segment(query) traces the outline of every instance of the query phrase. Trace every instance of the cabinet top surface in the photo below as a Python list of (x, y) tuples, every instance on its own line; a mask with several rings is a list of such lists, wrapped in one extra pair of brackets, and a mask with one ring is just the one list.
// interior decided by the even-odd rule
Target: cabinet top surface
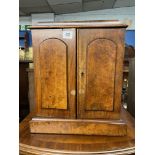
[(51, 22), (45, 23), (41, 22), (36, 25), (30, 26), (30, 29), (43, 29), (58, 28), (86, 28), (93, 27), (91, 28), (98, 27), (113, 28), (117, 27), (122, 28), (127, 28), (125, 27), (129, 26), (122, 21), (114, 20), (101, 20), (99, 21), (77, 21), (67, 22), (69, 21), (63, 22)]

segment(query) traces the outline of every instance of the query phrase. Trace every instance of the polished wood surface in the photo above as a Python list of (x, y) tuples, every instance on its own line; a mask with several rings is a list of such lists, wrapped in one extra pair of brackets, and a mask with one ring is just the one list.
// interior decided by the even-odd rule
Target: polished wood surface
[(27, 68), (26, 70), (28, 74), (28, 92), (29, 102), (30, 112), (34, 111), (35, 109), (35, 102), (34, 97), (35, 99), (34, 92), (34, 70), (31, 68)]
[(70, 22), (66, 21), (62, 22), (51, 22), (39, 23), (39, 25), (34, 26), (30, 26), (30, 29), (43, 29), (58, 28), (89, 28), (94, 27), (111, 28), (115, 27), (120, 28), (126, 28), (127, 26), (123, 21), (111, 20), (99, 20), (95, 21), (74, 21)]
[(34, 55), (34, 67), (35, 89), (35, 97), (37, 116), (51, 117), (64, 118), (76, 118), (76, 111), (75, 113), (76, 106), (75, 101), (76, 97), (74, 93), (76, 89), (76, 83), (75, 70), (76, 66), (75, 62), (76, 54), (76, 41), (75, 43), (76, 36), (75, 29), (66, 29), (72, 34), (72, 38), (68, 39), (64, 38), (62, 34), (64, 33), (65, 29), (50, 29), (45, 30), (32, 30), (33, 47)]
[(60, 119), (42, 118), (34, 118), (29, 122), (30, 126), (30, 132), (33, 133), (47, 133), (58, 134), (85, 135), (98, 135), (117, 136), (122, 136), (126, 135), (127, 131), (127, 127), (123, 120), (114, 121), (112, 120), (92, 120), (74, 119)]
[(50, 108), (63, 109), (67, 109), (67, 47), (65, 43), (58, 39), (47, 39), (40, 44), (40, 72), (42, 89), (41, 92), (42, 97), (41, 95), (42, 108)]
[(26, 119), (20, 123), (20, 154), (27, 155), (31, 154), (35, 155), (35, 154), (39, 155), (46, 154), (52, 155), (61, 154), (109, 154), (113, 155), (113, 154), (117, 155), (121, 154), (125, 155), (126, 154), (130, 154), (134, 153), (135, 149), (135, 137), (134, 124), (134, 120), (130, 114), (126, 111), (123, 108), (121, 114), (123, 119), (126, 120), (127, 124), (127, 135), (125, 136), (120, 137), (114, 136), (91, 136), (73, 135), (69, 135), (47, 134), (31, 134), (30, 131), (29, 126), (29, 122), (33, 116), (32, 112)]
[(86, 50), (87, 54), (86, 70), (87, 74), (86, 81), (86, 95), (85, 110), (94, 110), (103, 111), (101, 110), (109, 111), (113, 111), (114, 88), (115, 69), (116, 55), (116, 44), (111, 41), (107, 39), (104, 39), (100, 38), (94, 40), (89, 43), (88, 42), (87, 51)]
[(93, 118), (91, 119), (97, 118), (116, 119), (120, 119), (120, 110), (122, 83), (123, 62), (124, 54), (124, 30), (126, 29), (120, 28), (114, 29), (78, 29), (78, 58), (78, 85), (77, 83), (78, 89), (78, 118)]
[[(124, 50), (124, 39), (125, 25), (118, 21), (105, 21), (107, 22), (99, 21), (95, 21), (91, 22), (75, 22), (53, 23), (47, 27), (40, 29), (37, 27), (32, 27), (32, 34), (34, 54), (35, 87), (36, 115), (38, 117), (63, 118), (61, 124), (59, 121), (55, 129), (53, 129), (52, 121), (49, 124), (52, 131), (49, 131), (56, 133), (56, 130), (60, 131), (59, 129), (61, 125), (64, 134), (66, 132), (62, 122), (66, 122), (66, 119), (76, 119), (72, 125), (71, 121), (68, 122), (69, 134), (73, 134), (72, 129), (77, 133), (77, 127), (83, 125), (78, 132), (82, 134), (82, 133), (89, 134), (91, 129), (96, 134), (92, 126), (94, 126), (99, 135), (104, 134), (99, 123), (96, 119), (103, 119), (109, 122), (111, 118), (114, 124), (110, 128), (105, 126), (105, 123), (102, 124), (103, 129), (105, 128), (107, 135), (112, 135), (111, 130), (114, 136), (125, 135), (126, 125), (117, 124), (120, 119), (121, 99), (122, 77)], [(35, 122), (35, 127), (40, 125), (40, 130), (42, 127), (42, 133), (48, 130), (46, 128), (40, 121)], [(92, 119), (97, 121), (92, 125), (85, 120), (84, 124), (82, 119)], [(66, 28), (66, 26), (74, 26), (74, 28)], [(115, 130), (117, 128), (123, 128), (119, 131)], [(89, 129), (87, 133), (86, 133), (85, 128)], [(38, 130), (31, 129), (34, 132)], [(63, 29), (59, 28), (63, 25)], [(81, 124), (77, 123), (81, 120)]]

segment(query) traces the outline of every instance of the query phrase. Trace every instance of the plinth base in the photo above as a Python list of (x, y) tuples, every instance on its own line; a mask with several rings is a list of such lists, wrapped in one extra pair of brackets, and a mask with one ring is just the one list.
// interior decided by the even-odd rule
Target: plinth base
[(35, 113), (30, 113), (20, 124), (19, 146), (20, 152), (21, 155), (41, 155), (45, 154), (56, 155), (67, 155), (87, 155), (99, 155), (103, 154), (105, 155), (109, 154), (114, 155), (118, 155), (133, 154), (135, 151), (135, 138), (134, 119), (126, 110), (122, 109), (121, 116), (122, 120), (125, 120), (127, 125), (127, 135), (125, 136), (93, 136), (75, 135), (53, 134), (31, 134), (30, 132), (29, 125), (29, 121), (30, 121), (35, 117)]
[(92, 120), (74, 119), (62, 119), (44, 118), (31, 118), (33, 119), (29, 122), (30, 128), (30, 132), (33, 133), (39, 133), (58, 134), (66, 134), (85, 135), (98, 135), (117, 136), (125, 136), (127, 133), (127, 127), (124, 121), (122, 120), (99, 120)]

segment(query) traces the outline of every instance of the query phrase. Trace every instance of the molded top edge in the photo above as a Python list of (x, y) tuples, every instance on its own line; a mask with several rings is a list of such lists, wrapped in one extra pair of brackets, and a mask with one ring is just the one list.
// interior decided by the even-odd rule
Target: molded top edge
[(96, 21), (77, 21), (67, 22), (69, 21), (61, 22), (39, 22), (38, 25), (30, 26), (30, 29), (43, 29), (58, 28), (82, 28), (97, 27), (116, 28), (114, 27), (126, 28), (128, 25), (124, 23), (126, 22), (115, 20), (100, 20)]

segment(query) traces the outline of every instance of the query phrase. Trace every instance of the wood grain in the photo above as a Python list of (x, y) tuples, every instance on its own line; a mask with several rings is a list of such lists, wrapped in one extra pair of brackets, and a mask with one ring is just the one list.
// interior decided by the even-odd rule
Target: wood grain
[[(32, 27), (33, 44), (34, 52), (35, 91), (36, 107), (36, 116), (41, 117), (76, 119), (72, 122), (76, 122), (80, 119), (78, 123), (68, 124), (63, 123), (64, 120), (55, 124), (54, 131), (58, 130), (61, 134), (60, 128), (66, 134), (65, 128), (69, 127), (68, 133), (78, 134), (78, 133), (82, 134), (85, 128), (88, 129), (96, 134), (95, 131), (99, 131), (103, 134), (113, 131), (113, 135), (116, 135), (115, 130), (117, 131), (116, 126), (104, 127), (105, 123), (101, 124), (104, 130), (101, 129), (101, 126), (94, 123), (93, 125), (87, 124), (87, 119), (91, 119), (97, 123), (96, 119), (105, 120), (116, 120), (113, 122), (120, 120), (121, 98), (123, 68), (124, 48), (124, 34), (126, 25), (122, 24), (119, 22), (102, 22), (97, 21), (91, 22), (53, 23), (51, 25), (43, 27)], [(85, 122), (80, 131), (75, 128), (85, 121)], [(45, 128), (47, 129), (51, 127), (53, 128), (53, 121), (46, 124), (51, 126)], [(74, 26), (76, 28), (66, 28)], [(90, 132), (85, 130), (85, 134)], [(75, 133), (70, 131), (74, 129)]]
[(89, 43), (87, 48), (86, 65), (86, 97), (85, 102), (86, 100), (85, 106), (85, 110), (96, 110), (103, 111), (101, 110), (109, 111), (113, 111), (113, 107), (114, 89), (115, 68), (116, 56), (116, 44), (109, 40), (105, 39), (96, 39)]
[(75, 29), (68, 29), (72, 34), (72, 38), (70, 39), (63, 38), (63, 32), (66, 29), (35, 30), (35, 28), (32, 32), (32, 39), (34, 55), (34, 67), (35, 89), (35, 94), (36, 112), (36, 116), (50, 117), (65, 118), (76, 118), (76, 96), (71, 93), (76, 90), (76, 71), (75, 73), (76, 65), (76, 44), (75, 40), (76, 36)]
[(65, 134), (84, 135), (98, 135), (117, 136), (125, 136), (127, 132), (127, 128), (125, 123), (121, 120), (116, 121), (112, 120), (107, 121), (95, 120), (90, 120), (68, 119), (47, 119), (33, 118), (30, 122), (30, 132), (33, 133), (40, 133), (59, 134)]
[(113, 20), (97, 20), (91, 21), (87, 20), (89, 21), (74, 21), (70, 22), (72, 21), (56, 22), (50, 22), (38, 23), (41, 25), (31, 26), (30, 25), (30, 29), (43, 29), (60, 28), (93, 28), (91, 27), (96, 28), (94, 27), (103, 28), (126, 28), (127, 26), (123, 21)]
[(40, 68), (41, 84), (41, 93), (42, 91), (41, 96), (42, 108), (50, 108), (63, 109), (67, 109), (67, 62), (68, 61), (67, 58), (68, 54), (67, 53), (67, 47), (65, 43), (58, 39), (47, 39), (40, 44), (40, 64), (41, 70)]
[(61, 155), (66, 154), (71, 154), (69, 155), (78, 154), (94, 154), (92, 155), (101, 154), (109, 154), (113, 155), (120, 154), (126, 155), (124, 154), (130, 154), (134, 153), (135, 147), (135, 135), (134, 120), (132, 116), (126, 111), (122, 108), (121, 117), (122, 119), (126, 121), (127, 127), (127, 135), (125, 136), (120, 137), (116, 136), (95, 136), (71, 135), (49, 134), (30, 134), (29, 125), (29, 121), (35, 116), (32, 112), (25, 120), (20, 123), (20, 136), (19, 143), (20, 153), (26, 155), (31, 154), (35, 155), (50, 154), (54, 155), (61, 154)]
[(78, 49), (77, 58), (78, 72), (77, 70), (78, 80), (77, 84), (78, 92), (78, 118), (89, 118), (93, 119), (97, 118), (112, 119), (120, 119), (120, 110), (122, 82), (123, 69), (124, 47), (124, 29), (120, 28), (114, 29), (97, 29), (78, 29)]
[(29, 87), (28, 90), (29, 88), (28, 94), (29, 98), (29, 102), (30, 112), (34, 111), (35, 109), (35, 102), (34, 97), (35, 99), (34, 92), (34, 70), (29, 68), (27, 68), (28, 78), (28, 84), (29, 82), (28, 87)]

